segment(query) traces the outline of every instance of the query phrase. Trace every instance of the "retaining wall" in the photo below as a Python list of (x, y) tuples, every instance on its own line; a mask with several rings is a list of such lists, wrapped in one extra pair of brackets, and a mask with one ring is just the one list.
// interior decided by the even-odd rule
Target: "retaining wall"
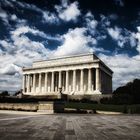
[(0, 103), (0, 109), (3, 110), (17, 110), (30, 111), (37, 111), (38, 109), (38, 104), (36, 103)]

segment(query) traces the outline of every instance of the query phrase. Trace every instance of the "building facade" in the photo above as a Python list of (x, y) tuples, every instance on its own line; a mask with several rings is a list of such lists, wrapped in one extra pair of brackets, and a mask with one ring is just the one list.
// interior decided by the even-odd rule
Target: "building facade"
[(28, 95), (34, 95), (32, 96), (39, 95), (56, 95), (60, 93), (71, 95), (85, 95), (104, 94), (108, 94), (112, 93), (112, 74), (113, 74), (112, 70), (105, 65), (96, 55), (92, 54), (84, 54), (80, 55), (77, 55), (65, 57), (46, 60), (34, 62), (31, 68), (23, 68), (23, 84), (22, 88), (23, 90), (23, 94)]

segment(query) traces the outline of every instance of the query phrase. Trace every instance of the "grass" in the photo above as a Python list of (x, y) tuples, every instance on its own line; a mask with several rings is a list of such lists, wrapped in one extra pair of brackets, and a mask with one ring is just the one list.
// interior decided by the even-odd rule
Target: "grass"
[(65, 104), (65, 108), (69, 108), (82, 109), (96, 110), (103, 111), (119, 112), (128, 113), (140, 113), (140, 104), (136, 105), (113, 105), (107, 104), (109, 105), (105, 104), (100, 104), (84, 103), (78, 103), (72, 102), (68, 102)]

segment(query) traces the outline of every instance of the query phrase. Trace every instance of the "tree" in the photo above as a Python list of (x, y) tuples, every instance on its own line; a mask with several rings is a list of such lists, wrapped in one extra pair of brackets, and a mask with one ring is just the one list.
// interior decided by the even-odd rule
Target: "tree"
[(113, 95), (114, 97), (115, 98), (119, 100), (127, 99), (128, 102), (134, 103), (138, 104), (136, 103), (140, 103), (140, 79), (134, 79), (133, 82), (130, 82), (123, 86), (118, 88), (113, 92), (115, 94)]
[(8, 91), (3, 91), (0, 95), (0, 96), (4, 97), (9, 96), (9, 95)]

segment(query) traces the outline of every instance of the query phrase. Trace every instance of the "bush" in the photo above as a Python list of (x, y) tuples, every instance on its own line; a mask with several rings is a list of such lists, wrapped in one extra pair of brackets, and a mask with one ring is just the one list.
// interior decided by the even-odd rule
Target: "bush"
[(106, 97), (102, 98), (100, 100), (101, 105), (102, 104), (110, 104), (112, 99), (113, 98), (109, 98)]
[(85, 98), (84, 98), (80, 100), (80, 102), (84, 103), (88, 103), (97, 104), (99, 103), (96, 101)]
[(131, 104), (133, 103), (133, 96), (132, 96), (128, 94), (115, 94), (114, 96), (113, 94), (112, 101), (111, 100), (112, 104), (128, 104), (126, 105)]
[(65, 104), (65, 108), (69, 108), (80, 109), (78, 110), (83, 109), (88, 109), (86, 110), (90, 109), (93, 110), (97, 111), (95, 110), (106, 111), (117, 112), (128, 113), (132, 113), (130, 114), (135, 113), (140, 113), (140, 105), (120, 105), (104, 104), (100, 104), (84, 103), (78, 103), (72, 102), (68, 102)]
[(104, 104), (108, 104), (121, 105), (125, 104), (128, 105), (133, 103), (133, 96), (126, 94), (115, 94), (110, 98), (105, 97), (100, 100), (100, 103)]

